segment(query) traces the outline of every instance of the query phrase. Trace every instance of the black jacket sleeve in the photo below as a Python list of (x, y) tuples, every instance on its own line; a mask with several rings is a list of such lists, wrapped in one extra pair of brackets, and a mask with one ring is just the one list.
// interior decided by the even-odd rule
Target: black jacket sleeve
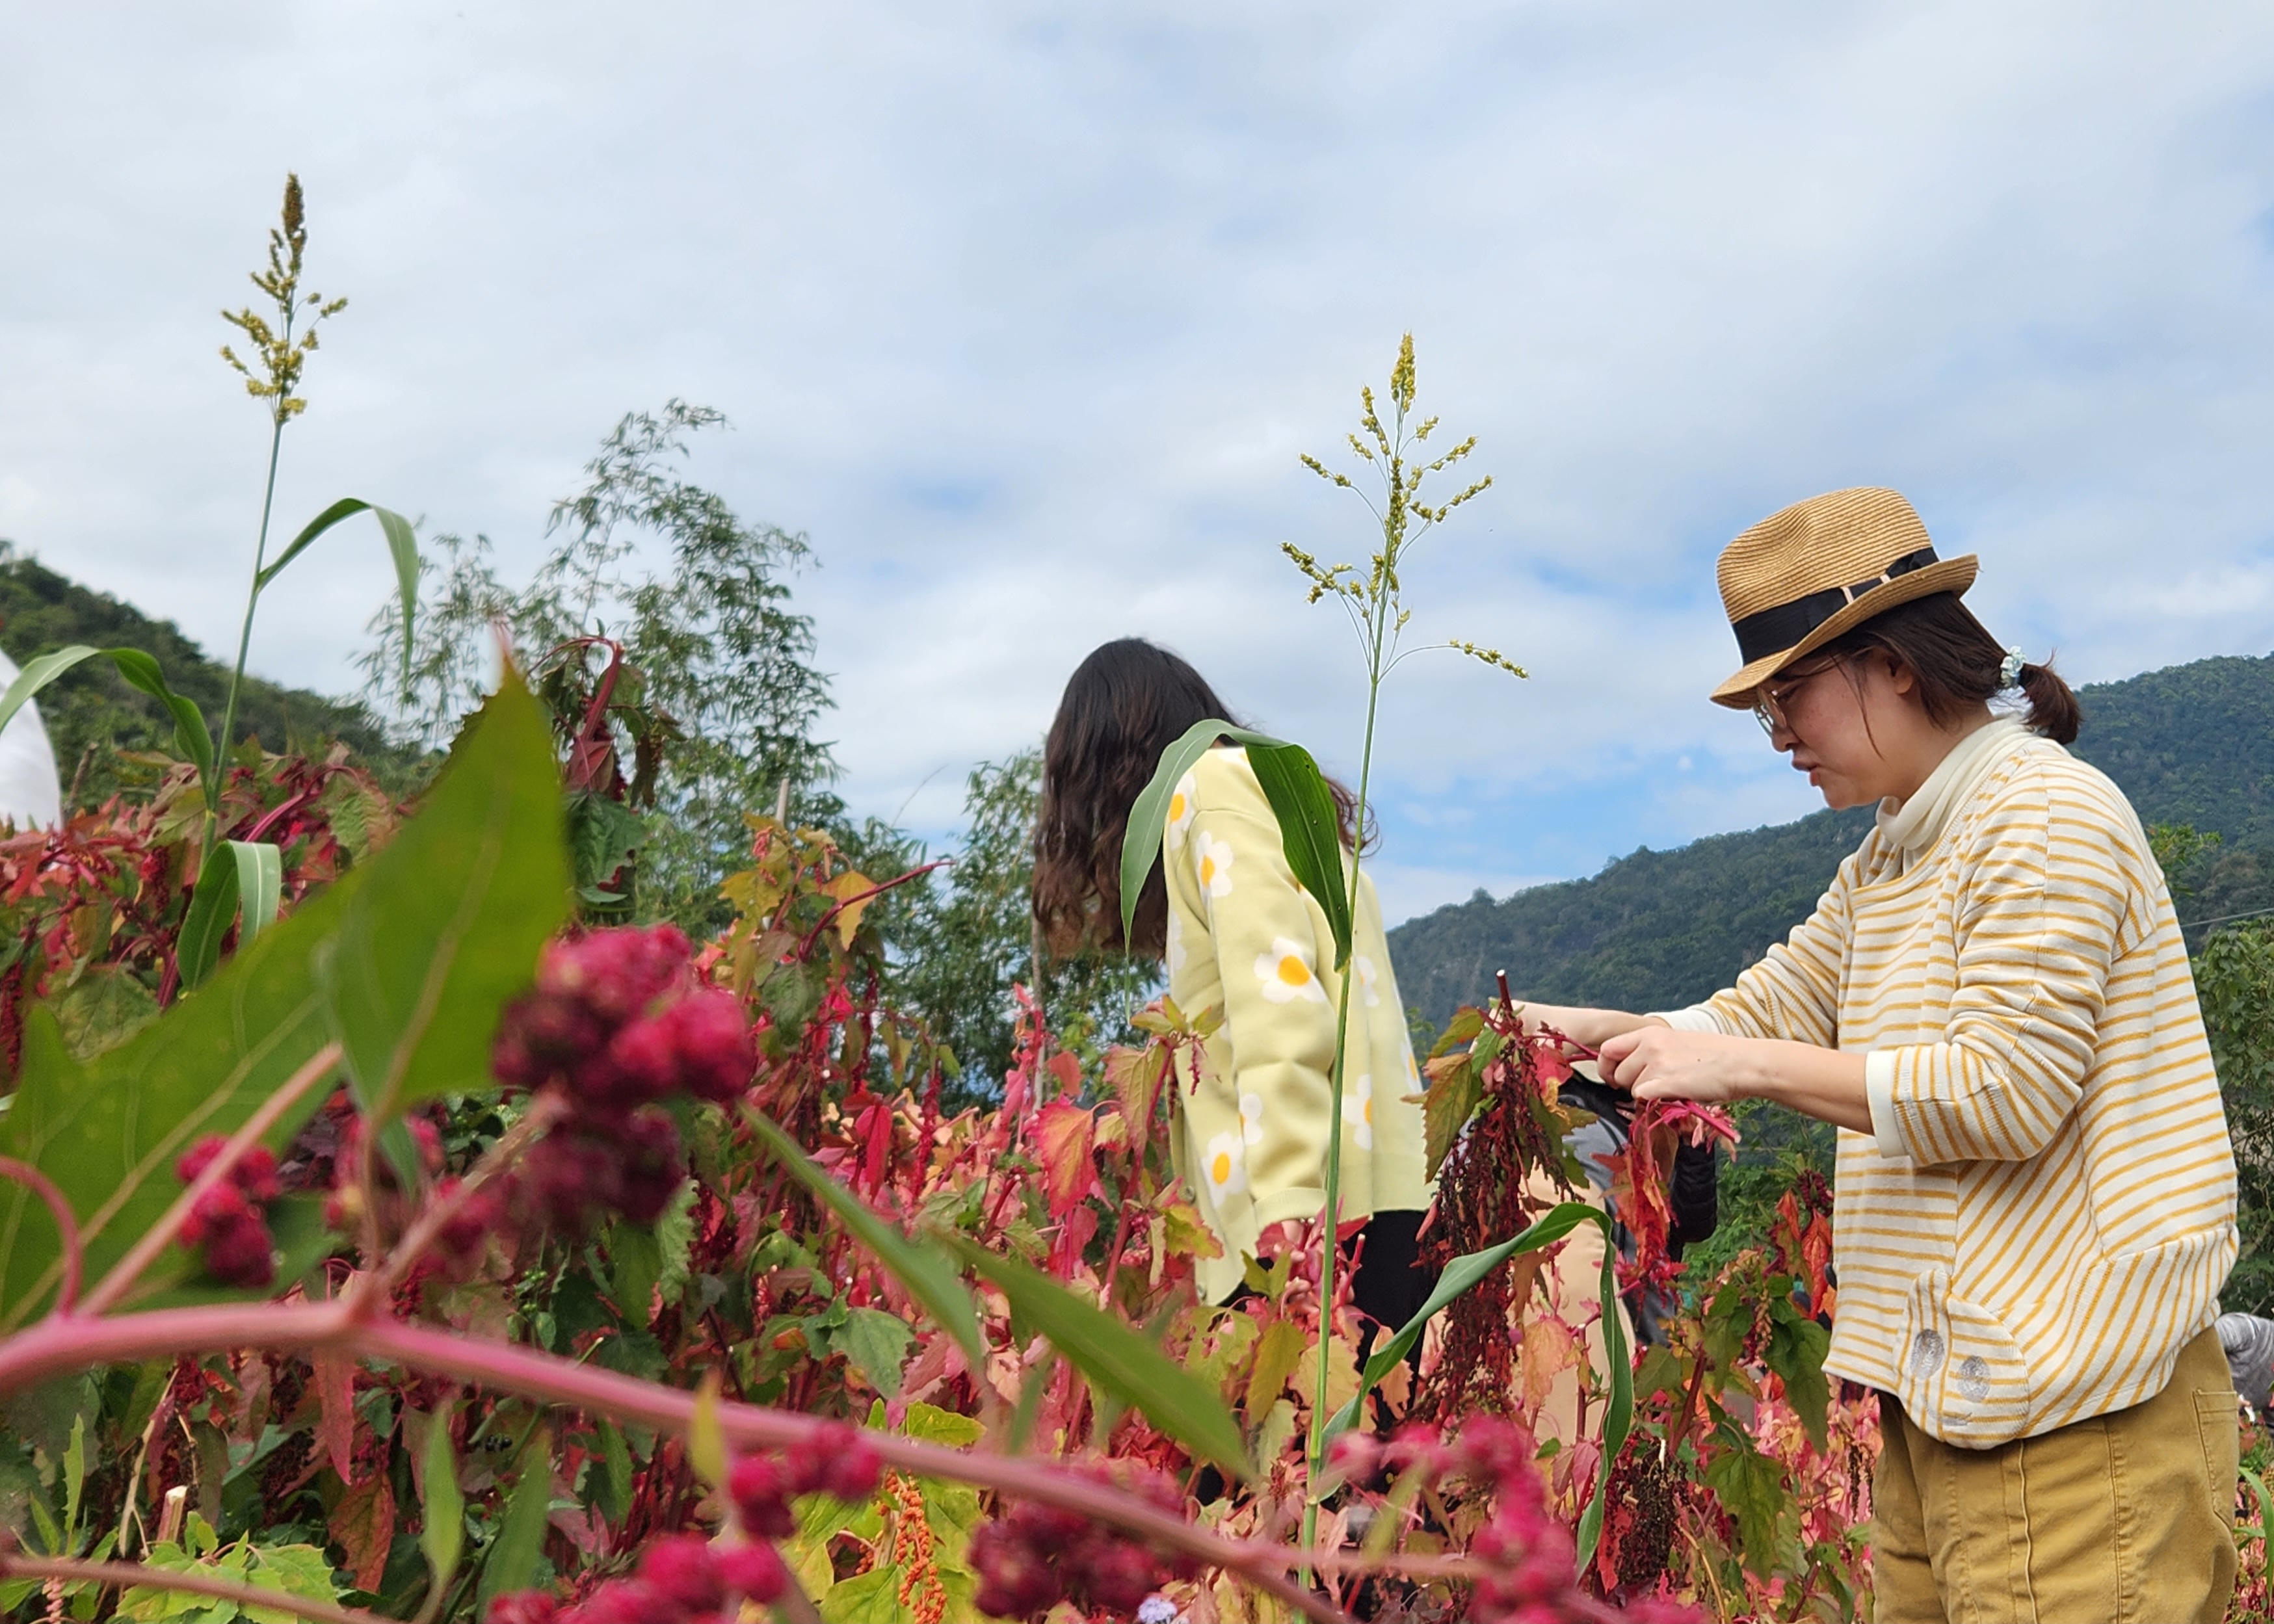
[(1685, 1141), (1677, 1147), (1668, 1187), (1672, 1217), (1668, 1252), (1678, 1259), (1686, 1244), (1706, 1239), (1718, 1228), (1718, 1184), (1721, 1159), (1716, 1145), (1693, 1146)]

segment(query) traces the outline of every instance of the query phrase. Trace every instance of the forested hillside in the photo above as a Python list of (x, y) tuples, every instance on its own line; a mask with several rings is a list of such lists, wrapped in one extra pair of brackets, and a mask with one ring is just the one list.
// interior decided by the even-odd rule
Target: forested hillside
[[(19, 665), (37, 655), (73, 644), (138, 647), (156, 657), (174, 689), (195, 701), (213, 727), (219, 728), (230, 667), (211, 658), (170, 621), (154, 620), (132, 605), (80, 585), (0, 540), (0, 646)], [(156, 700), (128, 686), (108, 660), (89, 660), (59, 678), (38, 699), (70, 804), (85, 807), (106, 798), (133, 769), (117, 753), (172, 748), (172, 726)], [(360, 761), (386, 776), (405, 765), (362, 707), (305, 691), (286, 688), (248, 675), (240, 696), (238, 726), (273, 751), (292, 746), (316, 755), (332, 739), (347, 742)]]
[[(1391, 934), (1402, 993), (1439, 1026), (1461, 1003), (1476, 999), (1502, 967), (1517, 989), (1545, 1001), (1646, 1010), (1678, 1006), (1714, 991), (1801, 920), (1870, 823), (1867, 810), (1818, 814), (1788, 824), (1709, 838), (1670, 852), (1638, 851), (1589, 879), (1532, 888), (1499, 901), (1481, 898), (1410, 921)], [(2274, 904), (2274, 657), (2210, 658), (2081, 690), (2086, 721), (2075, 750), (2112, 775), (2149, 823), (2187, 824), (2222, 838), (2183, 875), (2182, 921), (2208, 921)]]

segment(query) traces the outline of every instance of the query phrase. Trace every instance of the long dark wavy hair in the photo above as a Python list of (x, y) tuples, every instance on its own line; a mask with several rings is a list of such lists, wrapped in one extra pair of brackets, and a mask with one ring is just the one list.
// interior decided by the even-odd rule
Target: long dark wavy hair
[[(1045, 743), (1041, 803), (1035, 838), (1034, 916), (1045, 942), (1054, 952), (1125, 950), (1158, 957), (1165, 951), (1167, 903), (1162, 866), (1157, 857), (1139, 897), (1130, 940), (1121, 939), (1119, 868), (1129, 810), (1156, 770), (1162, 751), (1195, 724), (1212, 716), (1239, 726), (1239, 719), (1191, 665), (1174, 653), (1137, 637), (1107, 642), (1085, 658), (1070, 678)], [(1356, 802), (1346, 789), (1329, 779), (1341, 816), (1345, 845), (1352, 839)]]

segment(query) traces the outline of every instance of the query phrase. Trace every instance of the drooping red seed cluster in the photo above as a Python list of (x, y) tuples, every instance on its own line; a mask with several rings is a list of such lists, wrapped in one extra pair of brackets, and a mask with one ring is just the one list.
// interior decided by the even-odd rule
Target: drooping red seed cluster
[(500, 1597), (492, 1603), (487, 1624), (725, 1624), (740, 1612), (728, 1606), (735, 1598), (762, 1603), (773, 1601), (786, 1589), (787, 1570), (773, 1546), (764, 1542), (718, 1545), (697, 1532), (663, 1537), (645, 1546), (635, 1576), (603, 1583), (581, 1602), (565, 1605), (547, 1591), (526, 1591)]
[(797, 1522), (790, 1502), (795, 1496), (821, 1492), (848, 1502), (864, 1501), (877, 1492), (882, 1471), (882, 1456), (857, 1429), (841, 1423), (825, 1427), (804, 1447), (778, 1455), (755, 1455), (740, 1457), (731, 1466), (728, 1485), (742, 1537), (741, 1543), (717, 1543), (696, 1532), (668, 1536), (648, 1544), (634, 1576), (606, 1582), (579, 1602), (566, 1605), (547, 1592), (531, 1590), (500, 1597), (492, 1605), (486, 1624), (725, 1624), (738, 1613), (728, 1605), (737, 1598), (768, 1604), (784, 1593), (787, 1572), (772, 1542), (794, 1533)]
[[(200, 1247), (206, 1273), (222, 1284), (255, 1290), (272, 1285), (275, 1276), (275, 1244), (267, 1222), (266, 1206), (281, 1196), (275, 1156), (266, 1147), (253, 1146), (237, 1160), (225, 1177), (200, 1197), (177, 1234), (184, 1246)], [(199, 1179), (227, 1146), (224, 1137), (214, 1134), (201, 1140), (177, 1161), (176, 1173), (186, 1185)]]
[(508, 1007), (493, 1051), (493, 1071), (506, 1084), (557, 1091), (568, 1107), (566, 1116), (530, 1153), (516, 1176), (518, 1186), (557, 1227), (574, 1229), (590, 1211), (612, 1211), (644, 1223), (659, 1216), (680, 1183), (684, 1164), (677, 1129), (657, 1103), (681, 1094), (725, 1103), (739, 1098), (750, 1082), (757, 1060), (746, 1015), (733, 993), (696, 982), (688, 939), (673, 925), (599, 929), (546, 948), (532, 990)]
[[(1574, 1535), (1549, 1510), (1532, 1435), (1519, 1423), (1493, 1415), (1472, 1418), (1450, 1444), (1441, 1443), (1427, 1427), (1409, 1428), (1388, 1441), (1344, 1433), (1330, 1456), (1338, 1473), (1362, 1481), (1382, 1469), (1460, 1477), (1491, 1496), (1491, 1514), (1470, 1540), (1467, 1554), (1482, 1568), (1466, 1616), (1471, 1624), (1591, 1624), (1605, 1616), (1605, 1605), (1579, 1590)], [(1625, 1601), (1619, 1613), (1637, 1624), (1705, 1624), (1704, 1613), (1668, 1598), (1645, 1597)]]
[(737, 1458), (731, 1469), (727, 1487), (744, 1532), (754, 1538), (779, 1539), (794, 1532), (797, 1522), (789, 1503), (795, 1496), (819, 1492), (848, 1503), (865, 1501), (877, 1492), (883, 1466), (881, 1455), (855, 1426), (838, 1423), (823, 1428), (809, 1445), (779, 1455), (750, 1455)]
[[(1164, 1553), (1072, 1511), (1022, 1500), (973, 1533), (967, 1560), (980, 1579), (975, 1605), (991, 1617), (1036, 1619), (1063, 1601), (1083, 1612), (1129, 1616), (1171, 1579), (1193, 1576), (1199, 1569), (1188, 1557)], [(1103, 1483), (1139, 1495), (1172, 1515), (1182, 1516), (1184, 1495), (1167, 1476), (1123, 1462), (1090, 1467), (1088, 1474)]]

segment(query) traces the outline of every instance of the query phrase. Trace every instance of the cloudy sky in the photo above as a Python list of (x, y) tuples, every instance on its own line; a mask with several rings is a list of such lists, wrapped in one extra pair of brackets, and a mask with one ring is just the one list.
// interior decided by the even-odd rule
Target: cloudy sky
[[(1496, 643), (1532, 670), (1524, 684), (1444, 656), (1408, 664), (1388, 695), (1379, 758), (1389, 838), (1381, 872), (1392, 916), (1810, 808), (1807, 787), (1703, 693), (1736, 663), (1712, 582), (1716, 549), (1751, 519), (1824, 488), (1890, 483), (1913, 496), (1944, 550), (1984, 556), (1975, 600), (1993, 630), (2085, 680), (2274, 643), (2274, 11), (2259, 4), (1661, 4), (987, 5), (466, 4), (16, 6), (0, 37), (0, 536), (223, 649), (234, 640), (267, 442), (262, 417), (214, 355), (290, 168), (308, 187), (315, 284), (354, 304), (326, 333), (279, 488), (285, 523), (351, 492), (495, 541), (510, 570), (538, 556), (545, 513), (618, 415), (681, 395), (730, 415), (691, 466), (744, 512), (809, 534), (818, 565), (796, 583), (835, 680), (844, 792), (857, 808), (952, 831), (966, 771), (1038, 737), (1069, 668), (1103, 637), (1137, 632), (1178, 647), (1250, 717), (1355, 773), (1363, 693), (1347, 630), (1303, 596), (1276, 544), (1361, 555), (1367, 516), (1299, 470), (1299, 451), (1331, 452), (1409, 327), (1419, 342), (1423, 396), (1497, 482), (1413, 561), (1414, 634)], [(340, 532), (267, 599), (252, 662), (272, 677), (341, 691), (388, 575), (374, 534)]]

